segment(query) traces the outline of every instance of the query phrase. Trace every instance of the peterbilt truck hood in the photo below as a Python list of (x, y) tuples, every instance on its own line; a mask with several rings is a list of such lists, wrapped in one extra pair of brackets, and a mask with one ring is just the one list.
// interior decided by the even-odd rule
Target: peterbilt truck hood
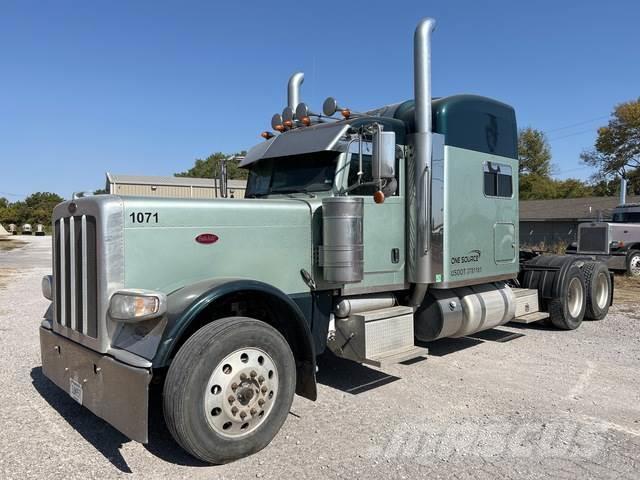
[(312, 247), (311, 206), (303, 199), (224, 199), (206, 200), (121, 197), (123, 205), (124, 229), (124, 283), (126, 288), (143, 288), (162, 291), (168, 293), (187, 284), (211, 278), (244, 278), (262, 281), (290, 294), (309, 291), (300, 274), (302, 268), (312, 273)]

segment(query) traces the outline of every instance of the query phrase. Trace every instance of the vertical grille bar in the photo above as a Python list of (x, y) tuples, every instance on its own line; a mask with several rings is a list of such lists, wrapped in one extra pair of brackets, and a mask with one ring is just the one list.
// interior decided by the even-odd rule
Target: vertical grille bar
[(87, 220), (86, 215), (82, 215), (81, 222), (81, 229), (82, 235), (81, 239), (82, 249), (82, 298), (82, 333), (86, 336), (88, 333), (88, 308), (87, 304), (88, 300), (87, 287), (87, 262), (88, 264), (87, 255)]
[(61, 324), (61, 304), (60, 300), (61, 284), (61, 273), (60, 275), (61, 267), (61, 261), (60, 257), (61, 249), (60, 250), (61, 234), (60, 230), (61, 218), (54, 223), (54, 274), (55, 316), (55, 321)]
[(76, 269), (75, 232), (75, 217), (69, 217), (69, 252), (70, 276), (69, 280), (70, 302), (70, 326), (73, 330), (77, 330), (76, 301)]
[(66, 268), (65, 245), (66, 241), (65, 228), (65, 219), (61, 218), (59, 222), (60, 226), (60, 240), (58, 243), (60, 251), (59, 275), (60, 277), (60, 289), (58, 299), (60, 306), (60, 316), (58, 320), (61, 325), (66, 325), (66, 300), (65, 302), (66, 294)]
[(54, 257), (55, 292), (55, 319), (58, 324), (93, 338), (98, 338), (97, 293), (97, 225), (95, 217), (83, 215), (61, 218), (55, 222)]
[(87, 307), (87, 315), (86, 319), (87, 325), (87, 335), (94, 338), (98, 337), (98, 294), (97, 249), (97, 225), (95, 217), (89, 216), (86, 220), (86, 230), (87, 250), (86, 248), (87, 267), (84, 274), (87, 281), (87, 299), (86, 303)]

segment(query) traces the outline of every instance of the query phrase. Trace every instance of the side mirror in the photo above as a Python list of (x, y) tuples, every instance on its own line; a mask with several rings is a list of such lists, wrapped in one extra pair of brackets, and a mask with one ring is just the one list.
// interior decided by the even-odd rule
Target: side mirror
[(395, 174), (395, 168), (396, 146), (395, 132), (391, 131), (384, 131), (380, 128), (375, 130), (372, 139), (372, 176), (374, 182), (378, 182), (382, 179), (394, 178)]

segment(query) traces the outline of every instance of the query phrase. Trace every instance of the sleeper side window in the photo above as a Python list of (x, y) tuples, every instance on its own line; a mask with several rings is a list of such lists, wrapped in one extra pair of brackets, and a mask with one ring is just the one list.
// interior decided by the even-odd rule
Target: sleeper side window
[(483, 162), (484, 195), (494, 197), (511, 198), (513, 194), (513, 179), (511, 166), (494, 162)]

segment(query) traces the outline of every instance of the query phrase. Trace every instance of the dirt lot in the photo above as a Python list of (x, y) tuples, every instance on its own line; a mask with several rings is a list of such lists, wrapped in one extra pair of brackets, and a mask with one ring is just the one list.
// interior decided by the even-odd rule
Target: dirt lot
[[(224, 466), (205, 466), (184, 454), (157, 420), (148, 445), (133, 443), (73, 401), (41, 374), (37, 329), (48, 302), (40, 295), (40, 277), (50, 271), (50, 238), (30, 238), (16, 249), (0, 249), (0, 333), (4, 342), (0, 355), (0, 421), (4, 431), (0, 439), (0, 478), (109, 478), (122, 476), (134, 478), (458, 478), (638, 478), (640, 458), (640, 326), (640, 283), (617, 277), (616, 305), (604, 321), (584, 323), (577, 331), (563, 332), (540, 326), (505, 326), (467, 338), (434, 342), (428, 357), (380, 371), (327, 356), (319, 360), (319, 399), (315, 403), (296, 397), (286, 425), (270, 446), (252, 457)], [(152, 418), (160, 419), (157, 409)]]

